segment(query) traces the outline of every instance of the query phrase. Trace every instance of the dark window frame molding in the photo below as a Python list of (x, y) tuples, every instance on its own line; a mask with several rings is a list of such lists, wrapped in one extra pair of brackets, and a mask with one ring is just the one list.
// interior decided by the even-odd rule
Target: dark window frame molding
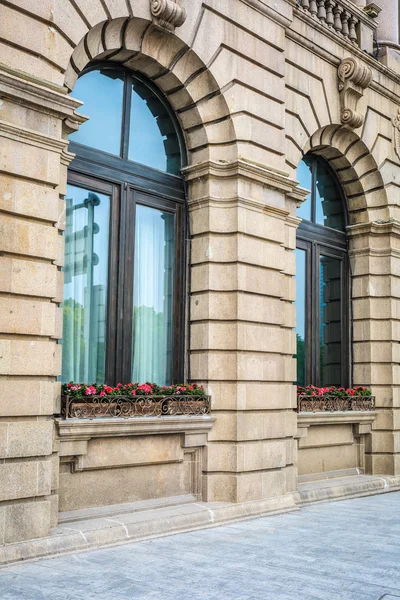
[[(341, 259), (342, 288), (341, 293), (341, 331), (342, 351), (341, 386), (346, 387), (351, 386), (352, 378), (352, 362), (351, 358), (352, 332), (351, 287), (351, 275), (348, 248), (348, 238), (345, 231), (339, 231), (311, 221), (302, 220), (297, 230), (296, 239), (296, 248), (306, 251), (306, 268), (305, 335), (306, 348), (305, 363), (305, 375), (306, 385), (312, 384), (319, 386), (331, 385), (331, 382), (321, 381), (320, 372), (320, 255)], [(316, 169), (318, 163), (323, 163), (337, 183), (338, 190), (343, 210), (345, 228), (348, 223), (348, 216), (345, 195), (341, 185), (335, 173), (327, 161), (317, 155), (309, 154), (308, 158), (312, 158), (311, 218), (315, 221), (316, 209)]]
[(128, 160), (130, 100), (133, 79), (137, 79), (153, 93), (163, 105), (171, 119), (178, 138), (181, 158), (181, 169), (186, 165), (186, 149), (181, 128), (172, 110), (157, 88), (140, 74), (127, 69), (118, 64), (109, 62), (98, 62), (92, 64), (82, 72), (82, 76), (89, 71), (114, 68), (125, 74), (121, 150), (125, 157), (120, 157), (71, 141), (68, 149), (76, 155), (68, 170), (68, 184), (107, 194), (111, 196), (110, 218), (109, 259), (107, 307), (107, 330), (105, 380), (110, 385), (131, 382), (132, 339), (135, 218), (136, 203), (175, 213), (175, 236), (174, 323), (174, 343), (173, 380), (177, 383), (184, 380), (185, 346), (186, 270), (186, 253), (187, 222), (186, 213), (187, 199), (183, 178)]

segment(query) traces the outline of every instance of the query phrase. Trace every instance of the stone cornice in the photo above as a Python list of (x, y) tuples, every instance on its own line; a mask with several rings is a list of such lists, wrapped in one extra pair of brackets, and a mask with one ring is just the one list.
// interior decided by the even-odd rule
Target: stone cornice
[(37, 147), (59, 153), (64, 153), (68, 144), (68, 140), (64, 140), (40, 133), (34, 130), (23, 127), (17, 126), (8, 122), (0, 120), (0, 136), (20, 142), (23, 140), (24, 142)]
[(176, 416), (174, 417), (150, 417), (126, 419), (111, 418), (95, 419), (56, 419), (59, 438), (63, 441), (75, 441), (79, 440), (86, 441), (92, 438), (111, 437), (119, 437), (137, 435), (153, 435), (177, 433), (187, 434), (190, 433), (207, 433), (212, 427), (216, 417), (204, 416)]
[(312, 413), (298, 413), (297, 420), (298, 425), (304, 427), (313, 425), (336, 424), (356, 423), (371, 424), (373, 423), (376, 417), (376, 411), (349, 411), (347, 412), (338, 412), (330, 413), (326, 412)]
[(50, 88), (35, 81), (24, 78), (20, 72), (9, 69), (0, 64), (0, 97), (10, 98), (14, 102), (43, 113), (50, 114), (70, 121), (76, 123), (76, 129), (82, 123), (86, 121), (87, 117), (75, 113), (75, 110), (82, 106), (82, 102), (73, 98), (64, 92), (63, 88), (56, 89)]
[(245, 4), (250, 6), (286, 28), (290, 26), (293, 16), (293, 12), (290, 5), (295, 5), (295, 3), (280, 0), (279, 2), (269, 3), (265, 0), (240, 0)]
[(350, 237), (370, 235), (378, 236), (382, 236), (393, 235), (399, 237), (400, 235), (400, 221), (392, 219), (391, 220), (383, 222), (378, 221), (351, 225), (346, 228), (347, 235)]
[(270, 188), (279, 190), (288, 195), (298, 202), (303, 201), (309, 191), (299, 187), (298, 181), (289, 178), (287, 173), (253, 163), (239, 158), (238, 160), (230, 162), (226, 162), (206, 161), (189, 166), (183, 169), (183, 174), (188, 181), (204, 177), (225, 178), (240, 178), (255, 181)]

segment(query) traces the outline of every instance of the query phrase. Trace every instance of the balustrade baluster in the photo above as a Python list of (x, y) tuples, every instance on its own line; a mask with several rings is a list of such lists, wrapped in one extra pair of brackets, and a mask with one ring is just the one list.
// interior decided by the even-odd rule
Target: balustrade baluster
[(309, 12), (310, 12), (312, 17), (316, 18), (317, 12), (318, 12), (316, 0), (310, 0)]
[(343, 10), (344, 9), (337, 4), (336, 5), (333, 10), (334, 18), (334, 24), (333, 26), (335, 30), (338, 34), (341, 34), (342, 30), (341, 12), (342, 14)]
[(357, 44), (357, 35), (356, 28), (359, 21), (354, 15), (351, 15), (349, 22), (349, 37), (352, 43)]
[(309, 0), (301, 0), (301, 5), (304, 10), (308, 12), (309, 12), (309, 6), (310, 8)]
[(349, 26), (348, 22), (351, 15), (350, 14), (347, 10), (344, 10), (341, 15), (342, 27), (342, 33), (345, 38), (349, 38)]
[(328, 27), (332, 28), (333, 26), (334, 21), (333, 12), (333, 8), (335, 4), (333, 0), (326, 0), (325, 4), (326, 10), (326, 22), (328, 26)]
[(317, 13), (318, 19), (324, 23), (326, 22), (326, 17), (325, 0), (318, 0), (318, 11)]

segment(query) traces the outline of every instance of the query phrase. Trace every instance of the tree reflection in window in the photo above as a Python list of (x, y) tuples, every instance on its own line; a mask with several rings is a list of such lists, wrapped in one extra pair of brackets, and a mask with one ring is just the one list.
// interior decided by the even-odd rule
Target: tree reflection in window
[(308, 153), (300, 163), (297, 173), (300, 185), (310, 191), (303, 206), (299, 208), (298, 214), (302, 219), (297, 232), (296, 269), (296, 291), (297, 385), (313, 384), (321, 386), (330, 385), (342, 386), (350, 383), (349, 347), (350, 337), (349, 314), (349, 274), (347, 246), (345, 205), (341, 188), (328, 163), (319, 157)]

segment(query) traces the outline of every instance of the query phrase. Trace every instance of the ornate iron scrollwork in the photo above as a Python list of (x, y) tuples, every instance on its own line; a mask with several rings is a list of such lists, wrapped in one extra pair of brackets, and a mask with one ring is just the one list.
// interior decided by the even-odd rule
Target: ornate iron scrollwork
[(320, 396), (298, 395), (298, 401), (297, 412), (341, 412), (350, 411), (354, 412), (367, 411), (373, 411), (375, 407), (375, 396)]
[(210, 396), (178, 395), (156, 396), (138, 396), (134, 398), (127, 396), (115, 396), (111, 397), (91, 396), (87, 398), (78, 398), (66, 395), (62, 397), (62, 417), (67, 419), (74, 418), (85, 419), (108, 418), (155, 417), (186, 415), (195, 415), (199, 416), (210, 414), (211, 406)]

